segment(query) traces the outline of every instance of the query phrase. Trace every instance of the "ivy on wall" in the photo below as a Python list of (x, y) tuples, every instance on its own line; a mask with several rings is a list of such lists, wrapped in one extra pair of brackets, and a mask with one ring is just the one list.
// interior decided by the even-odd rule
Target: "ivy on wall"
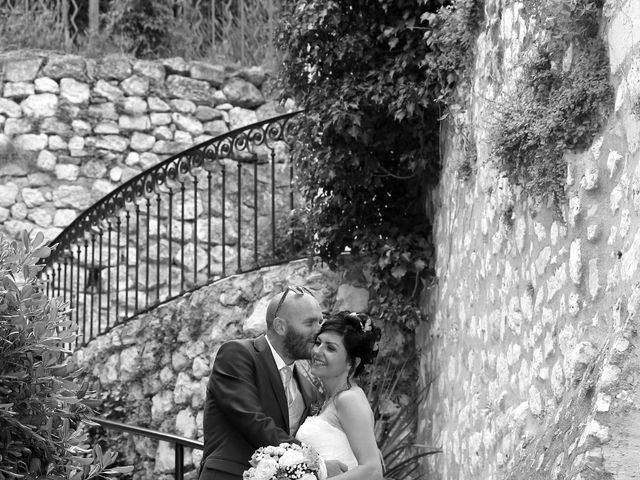
[(577, 0), (570, 2), (555, 2), (551, 0), (529, 0), (525, 5), (525, 12), (542, 26), (543, 34), (540, 40), (534, 42), (525, 63), (518, 91), (507, 95), (502, 104), (493, 134), (493, 153), (502, 171), (513, 183), (522, 185), (527, 193), (540, 197), (550, 197), (558, 203), (564, 198), (564, 183), (566, 167), (563, 155), (566, 151), (583, 149), (589, 146), (595, 134), (600, 130), (612, 103), (613, 95), (608, 77), (609, 71), (607, 52), (599, 33), (602, 4), (593, 0)]
[(366, 1), (286, 0), (282, 6), (282, 18), (277, 41), (285, 56), (280, 82), (285, 96), (291, 96), (306, 110), (296, 154), (298, 166), (298, 182), (306, 200), (305, 210), (301, 213), (307, 233), (319, 255), (333, 265), (344, 250), (357, 253), (364, 262), (363, 277), (376, 294), (371, 310), (381, 318), (394, 321), (412, 330), (420, 319), (418, 297), (422, 284), (432, 277), (431, 221), (425, 211), (426, 197), (437, 183), (439, 175), (439, 123), (442, 109), (452, 96), (470, 61), (475, 33), (482, 12), (480, 0), (393, 0)]

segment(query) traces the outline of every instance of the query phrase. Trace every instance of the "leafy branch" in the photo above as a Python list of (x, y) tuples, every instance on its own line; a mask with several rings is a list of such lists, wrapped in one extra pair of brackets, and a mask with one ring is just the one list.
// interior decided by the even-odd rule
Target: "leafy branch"
[(18, 240), (11, 241), (0, 235), (0, 453), (0, 480), (11, 478), (33, 479), (44, 475), (48, 478), (75, 480), (88, 479), (109, 474), (129, 473), (133, 468), (127, 467), (110, 468), (118, 454), (103, 452), (99, 446), (90, 447), (84, 419), (91, 411), (85, 399), (87, 388), (76, 381), (79, 372), (72, 370), (68, 361), (71, 351), (65, 346), (76, 340), (77, 325), (69, 319), (69, 304), (46, 295), (46, 286), (41, 276), (43, 265), (40, 261), (49, 256), (52, 250), (44, 244), (44, 236), (38, 232), (32, 240), (25, 231)]
[(421, 287), (433, 275), (433, 249), (430, 243), (432, 221), (425, 211), (427, 199), (439, 178), (439, 123), (442, 104), (452, 98), (471, 59), (476, 28), (480, 20), (480, 0), (364, 1), (287, 0), (283, 3), (281, 25), (276, 39), (285, 56), (280, 81), (284, 96), (293, 97), (307, 112), (301, 123), (300, 137), (295, 152), (299, 184), (307, 204), (300, 212), (316, 253), (333, 266), (343, 251), (352, 251), (364, 262), (364, 273), (370, 289), (376, 292), (375, 310), (380, 317), (412, 329), (422, 320), (417, 298)]

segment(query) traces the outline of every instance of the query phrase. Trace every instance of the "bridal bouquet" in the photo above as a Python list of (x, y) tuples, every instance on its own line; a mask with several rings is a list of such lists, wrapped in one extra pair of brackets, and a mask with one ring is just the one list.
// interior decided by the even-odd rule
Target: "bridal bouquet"
[(277, 446), (260, 447), (253, 454), (250, 461), (251, 467), (243, 475), (243, 480), (326, 480), (326, 469), (323, 461), (315, 450), (309, 446), (304, 444), (300, 445), (292, 443), (282, 443)]

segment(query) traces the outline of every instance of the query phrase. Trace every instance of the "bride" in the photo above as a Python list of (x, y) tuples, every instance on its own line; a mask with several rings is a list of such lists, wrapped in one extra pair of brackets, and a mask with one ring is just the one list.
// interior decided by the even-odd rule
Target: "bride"
[(377, 353), (377, 342), (380, 337), (380, 329), (374, 326), (367, 315), (359, 313), (339, 312), (326, 320), (322, 325), (313, 348), (311, 360), (311, 373), (322, 381), (325, 391), (326, 399), (318, 415), (308, 417), (298, 430), (296, 436), (299, 440), (312, 446), (325, 459), (339, 460), (348, 467), (347, 471), (331, 478), (331, 480), (379, 480), (383, 478), (381, 459), (375, 438), (373, 413), (363, 390), (355, 383), (354, 378), (361, 374), (365, 365), (372, 362)]

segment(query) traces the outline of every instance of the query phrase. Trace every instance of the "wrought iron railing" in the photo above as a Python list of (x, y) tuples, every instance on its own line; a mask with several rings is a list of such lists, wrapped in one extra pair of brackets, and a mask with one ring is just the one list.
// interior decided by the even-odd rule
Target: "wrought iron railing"
[(89, 417), (89, 420), (99, 424), (105, 429), (125, 432), (134, 435), (163, 441), (174, 445), (174, 475), (176, 480), (183, 480), (184, 476), (184, 449), (189, 448), (203, 450), (204, 446), (202, 442), (188, 438), (136, 426), (129, 425), (114, 421), (98, 417)]
[(234, 130), (182, 152), (141, 173), (116, 189), (83, 213), (50, 244), (57, 246), (48, 260), (45, 272), (50, 294), (70, 303), (72, 319), (78, 324), (80, 337), (75, 345), (85, 345), (88, 341), (139, 314), (218, 279), (296, 258), (300, 254), (290, 225), (291, 213), (297, 201), (293, 186), (294, 172), (288, 149), (297, 135), (297, 111)]

